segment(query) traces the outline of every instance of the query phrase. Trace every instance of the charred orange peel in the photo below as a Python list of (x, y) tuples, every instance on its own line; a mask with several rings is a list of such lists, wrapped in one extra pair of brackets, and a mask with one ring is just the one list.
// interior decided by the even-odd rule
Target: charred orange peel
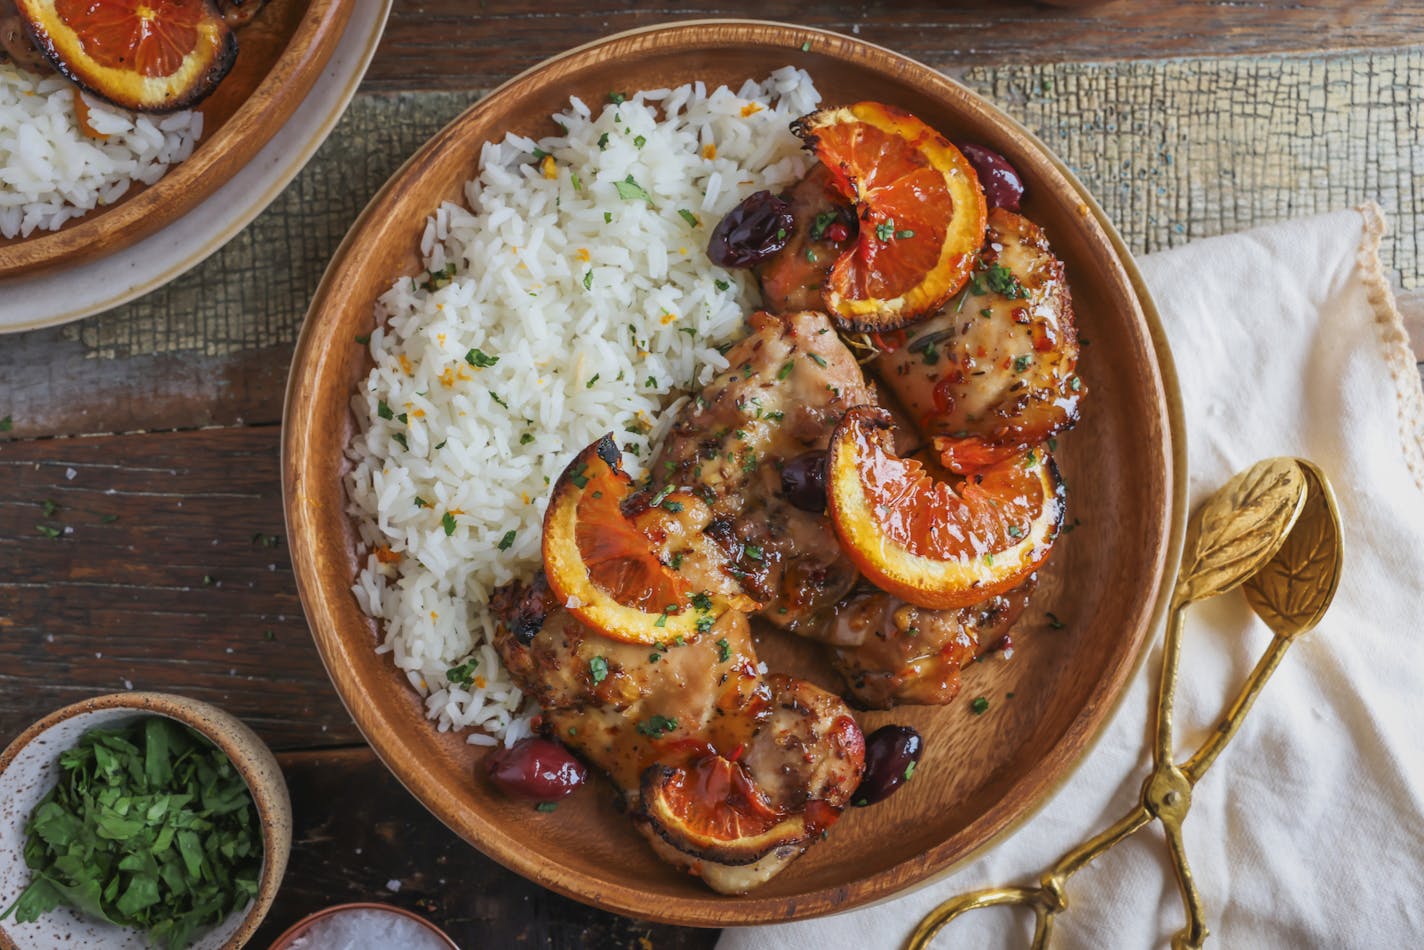
[(192, 106), (210, 93), (231, 68), (237, 52), (235, 36), (211, 0), (13, 0), (36, 45), (59, 72), (89, 92), (124, 108), (152, 112), (172, 111)]
[(623, 504), (638, 488), (622, 467), (622, 455), (610, 433), (578, 453), (556, 481), (544, 521), (543, 556), (548, 582), (561, 604), (585, 624), (610, 638), (631, 643), (653, 644), (681, 638), (689, 640), (705, 632), (729, 609), (755, 609), (753, 601), (744, 603), (696, 589), (689, 580), (662, 563), (651, 539), (642, 532), (637, 522), (625, 513)]
[(886, 411), (863, 405), (849, 410), (832, 435), (827, 472), (828, 510), (841, 545), (866, 578), (883, 589), (923, 608), (944, 609), (968, 606), (1017, 586), (1045, 560), (1062, 525), (1064, 490), (1054, 462), (1042, 446), (988, 467), (953, 484), (936, 479), (918, 460), (897, 457), (893, 451), (891, 418)]
[(840, 810), (817, 800), (809, 803), (804, 811), (787, 816), (773, 807), (740, 764), (714, 754), (681, 769), (655, 764), (644, 773), (641, 791), (642, 815), (665, 841), (678, 850), (713, 863), (736, 866), (753, 863), (777, 848), (801, 844), (836, 820)]
[(858, 332), (890, 332), (935, 312), (968, 281), (985, 234), (987, 210), (983, 192), (973, 167), (942, 135), (908, 112), (880, 103), (864, 102), (812, 113), (797, 120), (791, 127), (830, 172), (833, 185), (854, 207), (859, 221), (859, 235), (832, 265), (823, 292), (825, 304), (842, 328)]

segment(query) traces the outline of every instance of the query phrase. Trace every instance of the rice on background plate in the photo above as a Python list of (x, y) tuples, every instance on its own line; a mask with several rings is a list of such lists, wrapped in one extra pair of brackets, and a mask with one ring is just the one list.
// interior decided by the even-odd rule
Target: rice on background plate
[(382, 630), (378, 651), (389, 655), (424, 698), (426, 712), (441, 731), (479, 727), (466, 737), (473, 744), (511, 743), (530, 733), (530, 709), (491, 646), (490, 596), (498, 585), (532, 576), (541, 564), (541, 528), (549, 487), (575, 453), (608, 431), (616, 433), (633, 477), (690, 386), (704, 384), (728, 364), (716, 347), (738, 335), (759, 297), (752, 277), (713, 265), (704, 251), (712, 229), (726, 212), (756, 190), (782, 191), (803, 176), (813, 160), (788, 128), (791, 120), (815, 109), (820, 98), (806, 72), (786, 67), (736, 90), (699, 83), (616, 96), (593, 108), (576, 98), (554, 119), (564, 133), (536, 141), (513, 135), (482, 147), (477, 178), (464, 189), (468, 208), (446, 202), (428, 219), (420, 248), (428, 273), (398, 279), (377, 305), (377, 327), (368, 341), (374, 365), (352, 405), (358, 424), (346, 487), (366, 554), (352, 591)]
[[(37, 230), (55, 230), (70, 220), (120, 199), (135, 182), (152, 185), (166, 173), (169, 167), (189, 157), (202, 133), (203, 114), (190, 110), (164, 115), (144, 115), (119, 109), (78, 91), (73, 84), (58, 75), (38, 76), (8, 63), (0, 63), (0, 238), (28, 237)], [(88, 125), (100, 138), (89, 137), (81, 127), (76, 100), (83, 95)]]

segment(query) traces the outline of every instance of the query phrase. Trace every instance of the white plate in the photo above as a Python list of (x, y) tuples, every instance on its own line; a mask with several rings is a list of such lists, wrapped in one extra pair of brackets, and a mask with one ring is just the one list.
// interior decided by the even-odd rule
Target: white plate
[(340, 119), (364, 75), (384, 29), (393, 0), (358, 0), (333, 54), (311, 90), (284, 126), (230, 181), (181, 218), (155, 234), (111, 256), (53, 271), (0, 281), (0, 334), (58, 325), (110, 309), (160, 287), (196, 266), (234, 237), (276, 198), (312, 157)]

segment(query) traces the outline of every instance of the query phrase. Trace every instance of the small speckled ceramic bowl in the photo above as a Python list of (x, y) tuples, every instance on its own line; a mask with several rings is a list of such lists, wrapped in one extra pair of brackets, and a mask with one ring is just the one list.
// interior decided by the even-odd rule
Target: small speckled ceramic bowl
[[(266, 915), (286, 869), (291, 843), (291, 805), (285, 782), (273, 754), (252, 730), (232, 715), (206, 703), (173, 694), (133, 692), (102, 696), (64, 707), (30, 726), (0, 754), (0, 908), (8, 907), (28, 884), (31, 876), (23, 861), (24, 827), (32, 810), (54, 785), (59, 773), (57, 759), (87, 732), (98, 727), (115, 728), (150, 715), (162, 715), (191, 727), (227, 754), (251, 791), (262, 829), (264, 853), (257, 897), (193, 943), (192, 950), (234, 950), (245, 945)], [(146, 950), (150, 946), (139, 931), (119, 928), (62, 906), (31, 923), (0, 922), (0, 950), (55, 950), (81, 946), (93, 950)]]
[(407, 918), (418, 923), (432, 936), (444, 942), (452, 950), (460, 950), (453, 940), (431, 922), (420, 916), (404, 909), (389, 905), (377, 903), (350, 903), (329, 907), (303, 918), (277, 938), (268, 950), (288, 950), (295, 941), (306, 934), (318, 922), (338, 914), (353, 911), (366, 910), (390, 913)]

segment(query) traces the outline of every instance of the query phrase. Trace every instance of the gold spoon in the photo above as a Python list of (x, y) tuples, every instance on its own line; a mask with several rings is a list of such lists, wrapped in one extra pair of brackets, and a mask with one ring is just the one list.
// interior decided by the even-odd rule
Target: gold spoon
[[(1069, 907), (1064, 885), (1072, 874), (1155, 819), (1162, 823), (1188, 919), (1187, 926), (1172, 938), (1173, 950), (1200, 950), (1208, 935), (1205, 914), (1186, 856), (1180, 827), (1190, 807), (1193, 788), (1233, 736), (1292, 641), (1317, 625), (1335, 595), (1342, 563), (1341, 529), (1332, 490), (1320, 468), (1302, 459), (1275, 458), (1262, 461), (1233, 477), (1197, 509), (1188, 528), (1183, 557), (1171, 603), (1155, 719), (1154, 769), (1144, 782), (1140, 804), (1116, 823), (1066, 854), (1042, 876), (1037, 886), (989, 888), (952, 898), (930, 912), (911, 935), (907, 950), (922, 950), (948, 922), (972, 909), (997, 905), (1025, 905), (1035, 912), (1034, 950), (1047, 947), (1056, 915)], [(1274, 639), (1209, 739), (1181, 766), (1173, 762), (1173, 711), (1185, 607), (1244, 585), (1246, 601), (1275, 634)]]

